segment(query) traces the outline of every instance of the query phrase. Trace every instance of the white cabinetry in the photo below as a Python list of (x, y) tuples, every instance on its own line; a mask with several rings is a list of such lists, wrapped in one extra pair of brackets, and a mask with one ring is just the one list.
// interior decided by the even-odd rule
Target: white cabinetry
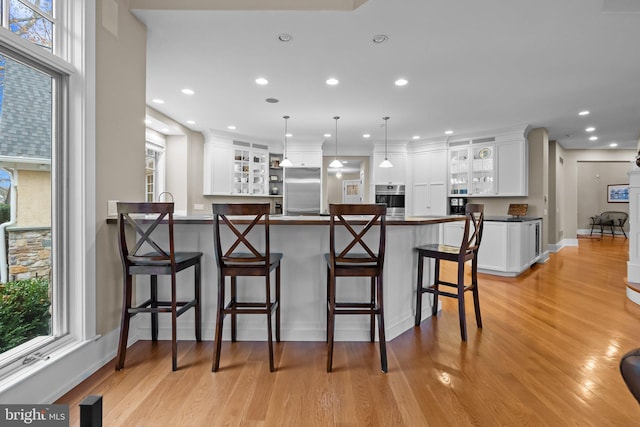
[(203, 170), (203, 195), (222, 194), (232, 194), (233, 154), (232, 141), (215, 140), (205, 142), (204, 147)]
[(411, 157), (412, 175), (412, 186), (411, 201), (412, 215), (417, 216), (446, 215), (447, 207), (447, 189), (446, 182), (447, 178), (446, 161), (447, 157), (446, 150), (442, 149), (440, 150), (426, 151), (414, 153)]
[(379, 153), (375, 152), (373, 156), (374, 184), (406, 184), (407, 180), (406, 153), (388, 153), (387, 157), (393, 166), (389, 168), (382, 168), (378, 165), (384, 160), (385, 156), (384, 152)]
[(507, 276), (516, 276), (523, 272), (540, 259), (540, 253), (542, 233), (542, 224), (540, 219), (519, 222), (501, 221), (485, 221), (478, 259), (479, 270), (486, 273)]
[(264, 145), (235, 141), (223, 138), (211, 138), (204, 143), (203, 174), (203, 195), (228, 195), (232, 194), (257, 195), (268, 194), (268, 147)]
[(293, 166), (316, 167), (322, 167), (322, 153), (321, 149), (314, 149), (306, 147), (294, 146), (290, 146), (287, 151), (287, 158), (292, 162)]
[(492, 137), (449, 142), (449, 195), (454, 196), (494, 197), (499, 196), (528, 196), (528, 167), (526, 130), (517, 132), (511, 132)]

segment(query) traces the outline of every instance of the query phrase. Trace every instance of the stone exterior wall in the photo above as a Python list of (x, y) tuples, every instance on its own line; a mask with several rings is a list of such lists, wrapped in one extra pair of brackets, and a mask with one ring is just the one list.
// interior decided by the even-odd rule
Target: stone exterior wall
[(8, 228), (8, 256), (9, 280), (20, 280), (44, 276), (48, 278), (51, 268), (51, 231), (50, 227), (19, 227), (14, 228)]

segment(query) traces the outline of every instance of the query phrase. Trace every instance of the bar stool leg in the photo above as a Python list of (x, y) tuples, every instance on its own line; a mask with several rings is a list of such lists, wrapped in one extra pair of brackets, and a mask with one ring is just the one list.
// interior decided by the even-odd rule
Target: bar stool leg
[(195, 305), (195, 333), (197, 342), (202, 342), (202, 315), (200, 302), (201, 288), (201, 266), (199, 261), (195, 264), (194, 291), (196, 304)]
[(381, 368), (383, 372), (387, 373), (388, 369), (387, 362), (386, 343), (385, 332), (384, 316), (383, 303), (383, 284), (382, 271), (377, 278), (377, 282), (378, 316), (378, 323), (380, 347), (381, 364)]
[(224, 316), (225, 294), (225, 278), (220, 270), (218, 272), (219, 276), (218, 283), (218, 303), (217, 312), (216, 329), (215, 346), (214, 359), (212, 369), (213, 372), (217, 372), (219, 368), (223, 326)]
[(477, 265), (477, 257), (474, 257), (472, 264), (472, 287), (473, 285), (472, 293), (474, 300), (474, 307), (476, 319), (476, 323), (478, 328), (482, 328), (482, 324), (480, 307), (479, 298), (478, 288), (477, 271), (478, 266)]
[(465, 309), (464, 286), (464, 263), (458, 263), (458, 275), (457, 279), (458, 296), (457, 295), (458, 303), (459, 318), (460, 324), (461, 336), (462, 342), (467, 340), (466, 322)]
[[(150, 285), (151, 307), (157, 310), (158, 306), (157, 303), (158, 299), (157, 286), (157, 275), (150, 275)], [(151, 312), (151, 325), (152, 341), (158, 341), (158, 312)]]
[(373, 311), (376, 305), (376, 278), (371, 276), (370, 291), (370, 306), (372, 310), (370, 317), (370, 342), (375, 342), (375, 318), (376, 316), (374, 311)]
[(280, 264), (276, 268), (276, 300), (277, 304), (276, 309), (276, 341), (280, 343), (280, 328), (281, 324), (280, 303), (280, 281), (281, 277)]
[(270, 292), (270, 276), (268, 273), (265, 277), (266, 287), (266, 307), (267, 321), (268, 343), (269, 361), (270, 373), (275, 371), (274, 363), (273, 350), (273, 341), (272, 318), (272, 306)]
[(325, 342), (329, 343), (328, 342), (329, 338), (329, 333), (330, 305), (330, 270), (329, 266), (327, 266), (326, 277), (326, 327)]
[[(233, 310), (231, 313), (231, 341), (236, 343), (237, 339), (237, 315)], [(232, 275), (231, 280), (231, 299), (232, 309), (235, 305), (237, 300), (237, 277)]]
[(177, 371), (177, 299), (176, 278), (176, 274), (174, 270), (171, 275), (171, 293), (172, 297), (171, 304), (171, 316), (172, 338), (172, 371)]
[(329, 302), (328, 325), (327, 329), (328, 337), (328, 347), (327, 368), (327, 372), (332, 372), (332, 366), (333, 348), (334, 342), (335, 304), (335, 282), (336, 278), (334, 274), (334, 271), (330, 269), (329, 283)]
[(437, 257), (435, 260), (434, 276), (433, 293), (432, 315), (435, 316), (437, 315), (438, 303), (439, 288), (440, 278), (440, 261)]
[(123, 304), (121, 316), (121, 324), (117, 358), (115, 370), (116, 368), (117, 371), (123, 369), (126, 356), (130, 317), (129, 308), (131, 307), (132, 295), (132, 276), (127, 274), (125, 270), (123, 273)]
[(421, 320), (422, 305), (423, 287), (423, 257), (420, 251), (418, 251), (417, 281), (416, 296), (416, 305), (415, 322), (415, 326), (420, 326)]

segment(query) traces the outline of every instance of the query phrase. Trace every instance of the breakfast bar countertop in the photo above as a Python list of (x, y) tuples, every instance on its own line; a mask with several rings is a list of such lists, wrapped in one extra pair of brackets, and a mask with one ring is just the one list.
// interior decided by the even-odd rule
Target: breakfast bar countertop
[[(465, 217), (462, 215), (448, 215), (444, 216), (413, 216), (397, 217), (387, 216), (387, 225), (420, 225), (437, 224), (455, 221), (463, 221)], [(293, 215), (271, 214), (269, 218), (271, 225), (288, 225), (292, 224), (299, 225), (329, 225), (330, 219), (329, 215)], [(174, 224), (213, 224), (213, 215), (174, 215)], [(109, 217), (106, 223), (113, 224), (117, 223), (117, 218), (113, 217)], [(363, 223), (367, 221), (363, 219)]]

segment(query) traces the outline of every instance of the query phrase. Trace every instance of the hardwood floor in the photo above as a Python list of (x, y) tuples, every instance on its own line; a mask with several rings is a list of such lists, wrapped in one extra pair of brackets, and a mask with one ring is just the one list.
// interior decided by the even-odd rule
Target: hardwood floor
[(333, 374), (326, 373), (326, 344), (322, 342), (284, 342), (275, 345), (277, 373), (269, 373), (266, 342), (224, 342), (220, 373), (211, 373), (213, 342), (179, 342), (179, 372), (169, 370), (170, 342), (138, 342), (129, 350), (125, 369), (116, 373), (111, 362), (55, 403), (70, 404), (71, 425), (79, 425), (78, 403), (89, 394), (102, 394), (104, 426), (198, 426), (221, 425), (265, 426), (463, 426), (467, 425), (486, 426), (633, 426), (640, 425), (640, 408), (620, 376), (618, 365), (621, 355), (640, 345), (640, 307), (625, 298), (625, 283), (628, 240), (606, 237), (601, 239), (580, 239), (579, 247), (565, 247), (544, 265), (536, 265), (516, 279), (481, 274), (478, 280), (484, 329), (476, 329), (471, 298), (467, 298), (468, 343), (461, 342), (455, 300), (444, 298), (443, 312), (388, 343), (389, 374), (381, 373), (376, 344), (336, 342)]

